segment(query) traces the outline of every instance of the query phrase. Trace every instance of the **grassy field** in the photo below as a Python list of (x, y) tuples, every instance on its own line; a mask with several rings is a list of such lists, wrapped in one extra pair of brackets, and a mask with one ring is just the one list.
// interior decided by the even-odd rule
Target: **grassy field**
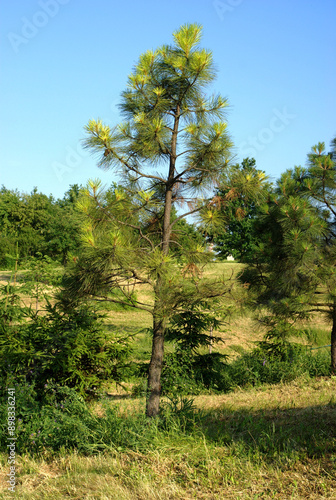
[[(41, 499), (145, 500), (192, 499), (216, 500), (237, 499), (336, 499), (336, 377), (311, 379), (302, 377), (293, 382), (237, 390), (228, 394), (203, 394), (193, 397), (194, 410), (190, 418), (170, 422), (166, 428), (159, 427), (157, 423), (146, 424), (142, 418), (145, 406), (144, 397), (136, 397), (112, 384), (108, 388), (110, 406), (117, 408), (132, 436), (132, 443), (127, 443), (121, 434), (120, 442), (106, 448), (104, 453), (88, 456), (65, 452), (52, 455), (48, 451), (39, 455), (18, 454), (16, 467), (17, 483), (15, 495), (7, 491), (6, 476), (8, 472), (7, 454), (0, 454), (1, 479), (0, 484), (0, 498)], [(250, 348), (264, 335), (250, 313), (241, 311), (230, 319), (217, 334), (225, 341), (215, 348), (233, 357)], [(151, 344), (146, 328), (151, 327), (151, 315), (142, 311), (109, 307), (106, 323), (108, 328), (136, 332), (134, 357), (142, 362), (149, 359)], [(314, 317), (314, 321), (307, 324), (312, 334), (311, 344), (322, 347), (330, 342), (330, 325), (322, 317)], [(233, 279), (242, 266), (235, 263), (212, 263), (207, 270), (207, 276), (223, 275)], [(104, 418), (104, 410), (99, 403), (91, 403), (92, 413)], [(152, 297), (149, 289), (138, 289), (139, 299), (151, 301)], [(5, 282), (10, 273), (1, 272), (1, 280)]]
[[(18, 458), (16, 497), (22, 499), (112, 499), (119, 500), (214, 499), (327, 499), (336, 498), (336, 377), (329, 379), (309, 380), (301, 379), (289, 385), (266, 386), (225, 395), (195, 397), (195, 403), (202, 413), (193, 428), (188, 430), (172, 429), (151, 434), (151, 441), (146, 444), (146, 429), (137, 448), (112, 449), (103, 454), (87, 457), (74, 454), (61, 454), (55, 457), (32, 458), (26, 455)], [(118, 402), (114, 400), (111, 404), (120, 406), (126, 418), (143, 409), (144, 400), (138, 399)], [(13, 498), (13, 494), (6, 491), (5, 475), (7, 471), (6, 457), (3, 453), (1, 460), (2, 481), (0, 485), (0, 498), (6, 499)]]
[[(217, 350), (232, 356), (236, 353), (240, 353), (245, 349), (253, 348), (255, 342), (262, 339), (265, 332), (253, 318), (251, 312), (240, 309), (238, 312), (233, 312), (219, 331), (212, 333), (221, 337), (224, 342), (217, 345)], [(129, 308), (125, 311), (120, 307), (108, 303), (103, 309), (108, 315), (106, 322), (108, 329), (122, 329), (129, 332), (139, 332), (136, 348), (143, 352), (145, 358), (150, 348), (150, 339), (144, 329), (152, 327), (152, 315), (142, 310)], [(236, 275), (243, 269), (244, 265), (235, 262), (225, 261), (218, 261), (207, 265), (204, 273), (205, 277), (213, 278), (223, 276), (228, 280), (235, 282)], [(330, 343), (330, 335), (331, 325), (324, 317), (315, 315), (312, 321), (305, 324), (312, 333), (311, 344), (317, 346), (325, 345)], [(137, 288), (137, 297), (142, 302), (153, 303), (153, 294), (149, 287), (145, 285)], [(7, 283), (11, 276), (11, 271), (0, 271), (0, 285)], [(22, 298), (26, 305), (34, 305), (34, 301), (26, 296)], [(235, 304), (232, 298), (225, 296), (225, 306)], [(24, 278), (25, 270), (18, 270), (18, 281)]]
[[(237, 310), (233, 307), (232, 311), (218, 331), (213, 331), (214, 335), (219, 337), (223, 340), (215, 346), (214, 350), (233, 358), (245, 351), (253, 348), (256, 342), (262, 340), (266, 330), (255, 320), (252, 312), (241, 308)], [(107, 325), (112, 330), (122, 329), (129, 332), (139, 332), (136, 337), (135, 352), (136, 358), (142, 361), (149, 360), (151, 349), (151, 339), (146, 329), (152, 327), (152, 316), (145, 311), (129, 308), (126, 312), (112, 305), (107, 305), (108, 314)], [(311, 320), (299, 325), (308, 329), (311, 333), (310, 339), (300, 338), (294, 340), (316, 347), (328, 345), (330, 340), (331, 323), (320, 315), (314, 315)], [(228, 280), (234, 281), (237, 275), (245, 265), (233, 262), (214, 262), (206, 267), (204, 276), (213, 278), (223, 276)], [(154, 300), (151, 291), (147, 286), (137, 288), (137, 298), (143, 302), (150, 303)], [(230, 305), (234, 306), (234, 300), (227, 295), (224, 299), (225, 306)], [(170, 346), (166, 343), (166, 350), (170, 351)]]

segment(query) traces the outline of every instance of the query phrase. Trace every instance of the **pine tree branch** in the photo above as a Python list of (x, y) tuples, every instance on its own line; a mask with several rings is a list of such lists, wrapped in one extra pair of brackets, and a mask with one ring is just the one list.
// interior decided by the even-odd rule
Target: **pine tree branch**
[[(140, 236), (148, 242), (153, 250), (154, 250), (154, 245), (152, 241), (145, 235), (143, 233), (140, 226), (136, 226), (132, 224), (122, 221), (119, 219), (110, 217), (107, 212), (105, 208), (100, 203), (98, 198), (95, 194), (93, 197), (100, 209), (105, 213), (107, 213), (108, 218), (112, 221), (130, 228), (134, 229), (139, 232)], [(147, 205), (146, 201), (141, 207), (137, 207), (137, 211), (142, 209), (143, 208)]]
[[(166, 183), (166, 181), (162, 178), (158, 176), (142, 173), (133, 163), (133, 165), (129, 163), (129, 162), (119, 155), (117, 153), (114, 149), (113, 151), (106, 142), (107, 141), (102, 141), (103, 144), (105, 148), (105, 152), (107, 152), (108, 157), (111, 153), (114, 157), (114, 158), (118, 160), (126, 169), (136, 173), (139, 177), (139, 178), (143, 178), (154, 179), (159, 181), (162, 183)], [(132, 159), (135, 155), (134, 153), (129, 156), (129, 159)], [(104, 169), (102, 162), (101, 165)]]
[(148, 278), (142, 278), (135, 269), (132, 269), (133, 276), (144, 284), (145, 283), (150, 284), (151, 286), (155, 286), (154, 285), (153, 281)]
[(168, 182), (161, 177), (144, 173), (140, 171), (134, 166), (128, 165), (128, 167), (126, 163), (123, 164), (127, 167), (125, 168), (127, 168), (133, 172), (135, 172), (139, 177), (140, 178), (144, 178), (157, 180), (161, 183), (165, 184)]
[(186, 217), (187, 216), (197, 212), (201, 210), (202, 207), (197, 207), (199, 208), (194, 209), (179, 216), (171, 223), (171, 227), (173, 227), (174, 224), (180, 220)]
[(135, 308), (147, 311), (151, 314), (153, 314), (153, 307), (147, 304), (145, 304), (138, 302), (131, 303), (120, 299), (114, 299), (106, 296), (102, 296), (100, 299), (99, 296), (91, 296), (91, 300), (98, 302), (110, 302)]

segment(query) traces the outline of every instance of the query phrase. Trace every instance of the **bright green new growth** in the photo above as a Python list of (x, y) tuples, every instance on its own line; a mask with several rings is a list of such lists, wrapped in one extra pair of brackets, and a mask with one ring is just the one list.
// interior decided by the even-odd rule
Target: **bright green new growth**
[[(208, 186), (219, 176), (224, 164), (228, 161), (230, 142), (226, 132), (226, 123), (222, 120), (227, 101), (220, 96), (207, 97), (204, 92), (205, 87), (214, 79), (215, 74), (211, 52), (198, 49), (197, 44), (200, 40), (201, 28), (196, 25), (188, 25), (174, 33), (175, 47), (165, 46), (154, 52), (149, 51), (141, 56), (139, 62), (128, 79), (128, 87), (122, 94), (121, 110), (127, 121), (112, 129), (99, 121), (91, 120), (86, 127), (88, 137), (84, 142), (84, 146), (99, 155), (99, 166), (106, 168), (115, 168), (121, 175), (122, 183), (148, 180), (146, 188), (151, 190), (151, 185), (163, 185), (167, 183), (165, 174), (160, 166), (174, 160), (175, 170), (172, 180), (177, 185), (175, 197), (181, 199), (184, 193)], [(153, 172), (153, 167), (157, 168), (158, 172)]]

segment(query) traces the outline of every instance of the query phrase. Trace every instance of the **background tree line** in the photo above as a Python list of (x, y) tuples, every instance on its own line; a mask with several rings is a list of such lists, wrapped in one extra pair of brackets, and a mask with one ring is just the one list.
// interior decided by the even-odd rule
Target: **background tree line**
[(38, 254), (45, 255), (62, 264), (66, 263), (68, 254), (77, 250), (80, 244), (79, 233), (79, 223), (75, 208), (75, 203), (78, 198), (80, 189), (79, 185), (72, 185), (62, 199), (56, 200), (52, 197), (38, 192), (36, 188), (29, 194), (7, 189), (3, 185), (0, 191), (0, 267), (4, 269), (12, 268), (13, 256), (18, 255), (21, 262), (30, 257), (34, 257)]

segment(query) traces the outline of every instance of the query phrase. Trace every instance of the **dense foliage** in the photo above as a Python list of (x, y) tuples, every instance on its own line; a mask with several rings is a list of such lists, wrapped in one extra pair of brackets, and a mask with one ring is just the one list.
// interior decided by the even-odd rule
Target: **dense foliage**
[[(286, 171), (279, 180), (274, 194), (263, 208), (263, 213), (260, 217), (260, 236), (253, 261), (240, 278), (250, 286), (252, 303), (267, 312), (263, 320), (269, 328), (268, 337), (281, 343), (285, 337), (293, 336), (293, 327), (298, 319), (310, 319), (314, 313), (318, 313), (332, 321), (331, 340), (331, 358), (332, 370), (336, 373), (336, 273), (335, 260), (336, 250), (335, 227), (336, 205), (336, 166), (333, 158), (334, 152), (326, 153), (324, 143), (318, 143), (309, 154), (306, 168), (299, 167)], [(335, 139), (331, 145), (335, 147)]]
[[(103, 316), (89, 304), (79, 303), (70, 307), (62, 300), (55, 301), (55, 296), (51, 297), (48, 291), (50, 286), (59, 280), (59, 272), (46, 272), (46, 262), (34, 261), (33, 272), (29, 271), (18, 277), (16, 273), (0, 291), (0, 384), (3, 389), (13, 380), (17, 383), (29, 383), (34, 385), (39, 397), (43, 399), (47, 385), (53, 383), (74, 387), (80, 393), (87, 396), (94, 395), (106, 380), (119, 382), (123, 379), (130, 349), (128, 336), (120, 332), (107, 331), (103, 323)], [(31, 304), (24, 301), (25, 295), (30, 296)], [(49, 301), (52, 297), (54, 304)]]
[(270, 196), (272, 192), (272, 185), (268, 182), (264, 172), (257, 169), (255, 160), (247, 158), (240, 164), (233, 165), (223, 172), (219, 187), (216, 191), (215, 198), (218, 204), (218, 212), (221, 217), (221, 224), (205, 233), (207, 239), (215, 244), (215, 250), (219, 257), (226, 258), (230, 255), (240, 262), (253, 262), (255, 248), (259, 240), (259, 232), (260, 216), (262, 212), (262, 205)]
[(75, 203), (79, 193), (79, 186), (73, 185), (61, 200), (56, 200), (51, 196), (46, 196), (35, 189), (29, 194), (8, 190), (3, 186), (0, 190), (0, 268), (6, 269), (11, 268), (17, 253), (21, 261), (25, 261), (29, 257), (35, 257), (38, 253), (48, 256), (57, 262), (66, 263), (68, 252), (73, 252), (79, 247), (79, 223), (75, 208)]

